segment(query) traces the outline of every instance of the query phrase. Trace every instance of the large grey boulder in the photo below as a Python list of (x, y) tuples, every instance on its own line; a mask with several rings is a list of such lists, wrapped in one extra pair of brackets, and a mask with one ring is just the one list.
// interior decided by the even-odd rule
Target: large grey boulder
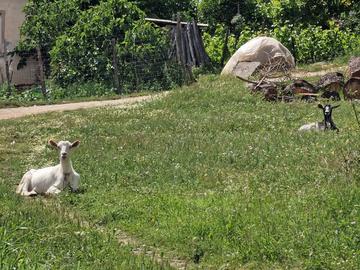
[(268, 37), (259, 37), (252, 39), (240, 47), (235, 53), (229, 60), (223, 69), (221, 74), (226, 75), (228, 74), (241, 77), (248, 78), (259, 66), (266, 65), (273, 63), (279, 64), (280, 63), (290, 69), (295, 67), (295, 62), (294, 58), (291, 53), (287, 48), (274, 38)]

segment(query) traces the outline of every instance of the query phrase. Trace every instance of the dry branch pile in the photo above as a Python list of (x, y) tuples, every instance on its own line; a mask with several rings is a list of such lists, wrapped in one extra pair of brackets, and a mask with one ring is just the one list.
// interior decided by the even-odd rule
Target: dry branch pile
[[(349, 63), (349, 70), (351, 75), (356, 75), (359, 77), (352, 76), (345, 84), (345, 79), (343, 74), (338, 72), (330, 72), (321, 77), (318, 82), (314, 85), (307, 81), (302, 79), (295, 79), (291, 77), (290, 69), (280, 63), (272, 63), (259, 67), (257, 73), (258, 79), (247, 79), (237, 76), (241, 80), (248, 83), (251, 91), (255, 93), (262, 93), (265, 100), (272, 101), (292, 101), (297, 98), (308, 101), (314, 101), (319, 97), (327, 99), (340, 100), (340, 94), (343, 90), (345, 99), (360, 99), (360, 57), (352, 58)], [(274, 74), (279, 76), (274, 80)]]
[(270, 61), (265, 65), (259, 67), (256, 73), (259, 79), (257, 81), (251, 80), (246, 79), (238, 76), (238, 78), (250, 84), (250, 88), (252, 92), (263, 93), (265, 99), (269, 101), (291, 101), (298, 97), (305, 100), (309, 100), (316, 99), (317, 94), (317, 89), (310, 83), (304, 80), (294, 80), (291, 76), (290, 68), (286, 65), (280, 61)]

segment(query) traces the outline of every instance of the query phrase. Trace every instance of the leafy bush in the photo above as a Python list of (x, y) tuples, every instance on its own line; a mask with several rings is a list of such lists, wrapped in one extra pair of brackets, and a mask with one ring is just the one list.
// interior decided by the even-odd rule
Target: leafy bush
[(109, 80), (111, 77), (111, 39), (117, 37), (124, 38), (126, 32), (131, 28), (133, 23), (138, 20), (143, 16), (142, 12), (134, 5), (122, 0), (110, 0), (99, 5), (82, 13), (79, 19), (70, 32), (59, 37), (56, 42), (50, 53), (52, 61), (51, 65), (54, 79), (61, 84), (67, 84), (79, 81), (100, 80)]
[(333, 23), (331, 23), (331, 29), (323, 29), (318, 26), (311, 26), (307, 28), (302, 28), (302, 26), (292, 27), (288, 26), (284, 26), (277, 28), (270, 32), (270, 36), (274, 37), (284, 44), (293, 54), (298, 62), (303, 63), (310, 63), (320, 61), (325, 61), (333, 59), (336, 57), (349, 53), (360, 45), (360, 38), (349, 31), (342, 31)]
[[(220, 25), (218, 25), (214, 34), (212, 35), (209, 33), (205, 32), (203, 35), (203, 39), (206, 50), (213, 63), (219, 64), (221, 60), (222, 56), (222, 52), (224, 44), (224, 39), (225, 33), (224, 29), (225, 28)], [(230, 39), (234, 39), (233, 35), (232, 37), (231, 35)]]
[(327, 30), (323, 30), (319, 27), (315, 27), (311, 29), (305, 29), (297, 33), (299, 34), (295, 36), (297, 61), (302, 62), (314, 62), (326, 60), (330, 60), (338, 56), (343, 55), (350, 52), (358, 46), (360, 45), (360, 38), (354, 34), (349, 32), (341, 31), (337, 28)]
[(49, 84), (49, 98), (52, 100), (56, 100), (76, 98), (83, 97), (93, 97), (110, 96), (114, 94), (111, 87), (102, 83), (94, 82), (88, 82), (84, 83), (75, 83), (66, 87), (62, 87), (55, 84)]
[(338, 19), (342, 13), (346, 13), (350, 10), (356, 9), (357, 6), (355, 1), (335, 1), (319, 0), (315, 1), (301, 0), (292, 1), (286, 0), (278, 1), (280, 0), (270, 0), (266, 1), (260, 0), (256, 0), (256, 9), (260, 15), (259, 21), (261, 22), (260, 26), (272, 27), (274, 25), (279, 25), (283, 26), (289, 24), (297, 25), (302, 23), (307, 28), (313, 25), (319, 26), (325, 29), (329, 28), (333, 18)]
[(21, 27), (21, 40), (17, 47), (17, 51), (28, 51), (35, 48), (40, 45), (47, 46), (51, 46), (57, 37), (75, 23), (80, 12), (79, 0), (28, 0), (24, 8), (25, 20)]
[[(274, 37), (290, 50), (299, 63), (310, 63), (320, 61), (330, 60), (338, 56), (350, 53), (360, 45), (360, 37), (354, 33), (347, 30), (341, 30), (332, 23), (330, 29), (323, 29), (318, 26), (312, 26), (308, 27), (288, 25), (280, 25), (271, 30), (265, 29), (257, 31), (253, 31), (248, 27), (244, 27), (237, 43), (234, 34), (229, 37), (229, 48), (231, 55), (242, 45), (251, 39), (258, 36), (267, 36)], [(214, 63), (219, 63), (221, 58), (224, 41), (224, 32), (222, 27), (218, 26), (214, 36), (204, 32), (204, 41), (208, 54)]]
[[(160, 89), (169, 88), (173, 82), (180, 83), (177, 77), (173, 78), (173, 74), (179, 74), (177, 65), (167, 65), (167, 54), (169, 42), (162, 30), (154, 28), (151, 24), (144, 21), (144, 14), (135, 5), (123, 0), (110, 0), (84, 12), (70, 32), (59, 37), (50, 53), (52, 61), (51, 65), (53, 78), (60, 86), (65, 86), (80, 82), (96, 81), (108, 84), (113, 81), (113, 51), (112, 40), (116, 38), (116, 45), (120, 80), (123, 90), (130, 91), (145, 89)], [(168, 69), (175, 68), (175, 72)]]
[(13, 87), (11, 90), (12, 94), (7, 96), (7, 87), (3, 86), (0, 86), (0, 107), (13, 106), (22, 106), (32, 104), (47, 104), (55, 102), (61, 100), (69, 100), (81, 98), (94, 97), (109, 97), (115, 95), (112, 87), (103, 83), (95, 82), (90, 82), (76, 83), (63, 87), (60, 86), (51, 81), (46, 81), (47, 89), (47, 96), (45, 99), (39, 86), (24, 90), (18, 90)]
[(0, 86), (0, 101), (13, 102), (25, 102), (43, 100), (43, 96), (40, 88), (38, 87), (33, 88), (25, 91), (19, 91), (12, 87), (11, 91), (11, 95), (8, 95), (7, 88), (8, 87), (4, 84)]

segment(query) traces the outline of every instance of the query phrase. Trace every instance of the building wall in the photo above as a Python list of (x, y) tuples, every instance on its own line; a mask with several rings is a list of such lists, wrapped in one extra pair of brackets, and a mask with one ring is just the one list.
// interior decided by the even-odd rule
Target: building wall
[[(0, 83), (6, 81), (5, 65), (4, 42), (7, 52), (11, 52), (16, 46), (20, 38), (20, 28), (25, 18), (25, 14), (23, 13), (23, 9), (28, 0), (0, 0), (0, 17), (2, 17), (2, 23), (0, 23)], [(23, 68), (17, 71), (17, 65), (20, 59), (18, 56), (15, 56), (10, 59), (8, 57), (10, 77), (11, 79), (11, 84), (16, 85), (29, 85), (33, 84), (36, 80), (37, 76), (37, 62), (34, 58), (29, 59), (28, 64)], [(3, 27), (3, 41), (2, 43), (1, 29)]]

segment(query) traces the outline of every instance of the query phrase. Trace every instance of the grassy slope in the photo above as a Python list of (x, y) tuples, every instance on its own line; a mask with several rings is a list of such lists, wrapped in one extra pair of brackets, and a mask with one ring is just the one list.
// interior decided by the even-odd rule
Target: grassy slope
[(298, 71), (313, 72), (326, 70), (334, 68), (338, 68), (339, 70), (337, 71), (342, 72), (346, 71), (345, 68), (348, 64), (350, 59), (353, 57), (359, 57), (360, 55), (360, 49), (358, 48), (352, 52), (346, 55), (337, 57), (336, 58), (331, 60), (331, 61), (320, 62), (309, 64), (300, 64), (296, 67)]
[(80, 227), (78, 222), (72, 221), (64, 217), (64, 212), (60, 209), (55, 210), (45, 204), (40, 200), (24, 200), (16, 198), (6, 187), (0, 185), (1, 198), (0, 213), (0, 269), (121, 269), (164, 269), (147, 259), (140, 257), (134, 257), (131, 253), (130, 248), (120, 247), (111, 233), (101, 233), (93, 229)]
[[(84, 192), (80, 194), (62, 193), (58, 198), (64, 208), (76, 212), (84, 218), (104, 226), (111, 232), (113, 228), (121, 228), (145, 242), (167, 250), (174, 250), (191, 261), (200, 261), (201, 267), (217, 269), (222, 266), (253, 268), (313, 268), (358, 269), (360, 265), (359, 222), (360, 195), (358, 165), (359, 131), (349, 103), (342, 102), (341, 107), (334, 112), (334, 119), (341, 131), (338, 135), (332, 132), (298, 134), (297, 129), (301, 124), (321, 118), (321, 111), (313, 104), (296, 103), (290, 104), (262, 102), (258, 97), (249, 95), (235, 78), (206, 77), (194, 86), (177, 91), (165, 98), (135, 109), (121, 110), (114, 108), (42, 115), (35, 118), (1, 122), (1, 133), (5, 135), (0, 140), (1, 200), (6, 206), (0, 220), (6, 227), (20, 226), (23, 219), (33, 228), (29, 237), (23, 238), (27, 244), (44, 229), (51, 232), (51, 226), (75, 226), (58, 221), (53, 213), (50, 222), (30, 214), (42, 207), (41, 198), (33, 205), (13, 195), (14, 186), (27, 168), (43, 166), (51, 160), (56, 163), (55, 152), (44, 146), (47, 139), (80, 139), (82, 144), (73, 158), (74, 166), (81, 175)], [(47, 242), (47, 247), (63, 250), (54, 239)], [(95, 243), (93, 261), (98, 261), (101, 251)], [(83, 246), (85, 242), (72, 240), (73, 246)], [(81, 262), (88, 260), (87, 255), (78, 255)], [(27, 246), (20, 245), (18, 251), (27, 252)], [(96, 237), (89, 236), (88, 242), (96, 243)], [(110, 255), (116, 248), (115, 244), (109, 247)], [(19, 233), (14, 233), (10, 240), (15, 241)], [(31, 221), (27, 221), (26, 215), (32, 215)], [(66, 244), (68, 239), (64, 234), (62, 239)], [(34, 244), (41, 250), (40, 241)], [(36, 260), (32, 252), (29, 260)], [(110, 262), (116, 265), (121, 260)], [(19, 213), (25, 213), (17, 220)], [(67, 260), (65, 256), (58, 261)], [(125, 251), (124, 258), (129, 258)]]

